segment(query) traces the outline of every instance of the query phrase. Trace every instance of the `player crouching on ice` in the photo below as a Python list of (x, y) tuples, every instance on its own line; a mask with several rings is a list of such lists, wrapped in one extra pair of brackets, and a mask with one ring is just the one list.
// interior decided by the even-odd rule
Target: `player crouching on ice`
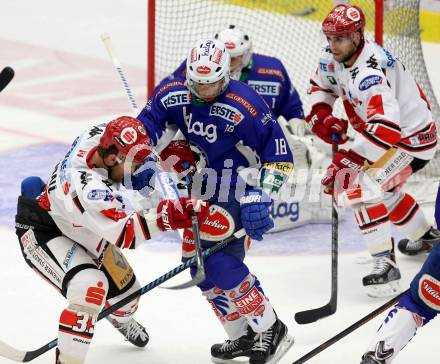
[[(411, 283), (409, 291), (404, 294), (395, 307), (391, 309), (369, 346), (367, 352), (363, 355), (361, 364), (390, 364), (415, 335), (420, 327), (424, 326), (439, 314), (440, 310), (440, 246), (438, 243), (431, 251), (425, 262), (419, 272), (414, 278)], [(440, 187), (437, 195), (435, 213), (436, 226), (440, 226)], [(426, 363), (426, 358), (421, 357), (420, 362)], [(427, 350), (426, 355), (436, 354), (432, 353)]]
[[(174, 159), (176, 172), (182, 172), (184, 162), (190, 162), (195, 170), (195, 159), (189, 143), (198, 149), (205, 160), (207, 169), (199, 171), (194, 176), (194, 187), (191, 193), (201, 193), (209, 198), (210, 212), (200, 231), (202, 248), (209, 247), (244, 227), (247, 236), (230, 243), (227, 247), (206, 259), (205, 266), (207, 279), (199, 285), (203, 295), (209, 302), (228, 335), (229, 340), (211, 347), (212, 360), (217, 363), (226, 363), (239, 356), (247, 356), (251, 364), (276, 363), (294, 342), (288, 334), (286, 325), (279, 319), (263, 291), (259, 281), (243, 262), (250, 239), (262, 240), (265, 233), (274, 226), (269, 214), (270, 196), (278, 191), (292, 170), (293, 158), (281, 128), (275, 120), (271, 110), (259, 95), (246, 84), (229, 78), (230, 57), (223, 42), (215, 39), (200, 39), (192, 48), (186, 61), (186, 77), (165, 78), (156, 88), (148, 103), (137, 118), (142, 121), (155, 145), (159, 144), (167, 127), (181, 130), (187, 141), (172, 141), (161, 153), (162, 160)], [(261, 163), (258, 186), (249, 186), (238, 175), (239, 167), (250, 167), (250, 162), (240, 151), (243, 147), (258, 156)], [(187, 258), (194, 254), (193, 238), (189, 230), (184, 233), (183, 255)]]
[[(68, 300), (68, 307), (62, 311), (59, 321), (58, 344), (56, 355), (56, 364), (80, 364), (84, 362), (93, 337), (96, 319), (102, 308), (113, 304), (141, 288), (139, 282), (120, 249), (134, 249), (156, 232), (191, 227), (191, 210), (195, 210), (201, 222), (209, 209), (199, 201), (183, 198), (175, 201), (165, 200), (160, 202), (156, 209), (137, 212), (129, 211), (125, 208), (126, 197), (120, 189), (120, 184), (126, 175), (130, 174), (147, 158), (151, 151), (150, 140), (144, 127), (138, 120), (124, 115), (108, 123), (96, 126), (85, 132), (76, 139), (62, 161), (57, 164), (44, 191), (36, 198), (26, 197), (35, 193), (36, 184), (34, 178), (26, 179), (21, 186), (26, 196), (19, 196), (16, 219), (16, 230), (24, 257), (28, 265), (55, 287)], [(129, 341), (136, 346), (143, 347), (148, 343), (149, 337), (144, 327), (134, 320), (133, 315), (138, 306), (139, 297), (113, 313), (108, 317), (113, 326)]]
[[(350, 194), (349, 199), (359, 227), (374, 261), (373, 271), (362, 280), (370, 296), (382, 296), (396, 293), (401, 275), (396, 263), (390, 224), (394, 224), (408, 239), (400, 240), (398, 247), (403, 254), (412, 255), (429, 250), (440, 241), (440, 232), (430, 226), (414, 198), (400, 189), (408, 177), (425, 166), (434, 155), (437, 143), (436, 127), (426, 97), (409, 71), (394, 55), (376, 44), (364, 39), (365, 16), (359, 7), (346, 5), (336, 5), (322, 23), (322, 30), (330, 45), (322, 51), (318, 69), (310, 81), (308, 96), (312, 109), (306, 120), (311, 131), (325, 141), (332, 144), (332, 134), (338, 133), (340, 144), (346, 143), (348, 121), (332, 116), (334, 101), (341, 97), (349, 121), (355, 132), (354, 140), (349, 149), (340, 149), (333, 159), (322, 182), (328, 193), (332, 193), (332, 186), (337, 175), (342, 179), (347, 175), (355, 176), (367, 164), (372, 165), (381, 158), (383, 170), (388, 172), (385, 178), (379, 178), (380, 173), (373, 177), (379, 184), (383, 195), (379, 198), (367, 200), (368, 187), (360, 181), (360, 195)], [(384, 154), (392, 148), (395, 153)], [(343, 190), (349, 188), (344, 182)]]

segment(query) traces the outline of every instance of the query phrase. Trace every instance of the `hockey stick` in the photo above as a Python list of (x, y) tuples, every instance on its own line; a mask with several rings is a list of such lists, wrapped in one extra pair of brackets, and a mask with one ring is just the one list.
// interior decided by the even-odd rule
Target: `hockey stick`
[[(136, 298), (148, 292), (177, 275), (196, 263), (196, 257), (194, 257), (183, 263), (136, 291), (109, 307), (100, 312), (97, 321), (98, 321), (106, 317), (116, 310), (122, 307)], [(50, 342), (35, 350), (26, 351), (17, 349), (1, 341), (0, 342), (0, 356), (19, 362), (28, 362), (33, 360), (53, 348), (57, 346), (58, 339), (55, 339)], [(203, 259), (222, 249), (230, 243), (244, 236), (246, 231), (242, 228), (229, 237), (203, 252)]]
[[(336, 201), (333, 193), (332, 200), (332, 228), (331, 239), (332, 243), (331, 260), (331, 294), (330, 301), (324, 306), (314, 309), (298, 312), (295, 315), (295, 321), (299, 324), (306, 324), (311, 323), (335, 313), (337, 308), (338, 272), (338, 214)], [(332, 147), (333, 158), (338, 151), (338, 146), (336, 138), (335, 136)]]
[[(191, 211), (192, 229), (196, 254), (195, 258), (196, 260), (197, 268), (196, 273), (193, 278), (189, 281), (178, 285), (167, 287), (162, 287), (168, 289), (173, 289), (175, 290), (188, 288), (199, 284), (204, 281), (206, 277), (203, 258), (202, 250), (201, 246), (199, 225), (194, 209)], [(188, 191), (188, 197), (191, 197), (192, 183), (192, 177), (190, 173), (187, 173), (186, 178), (186, 183)], [(183, 162), (185, 170), (189, 168), (189, 162)]]
[(10, 67), (8, 66), (4, 68), (3, 69), (0, 73), (0, 92), (8, 85), (14, 76), (15, 74), (14, 70)]
[(330, 339), (326, 341), (317, 347), (291, 364), (302, 364), (304, 363), (332, 345), (352, 332), (356, 330), (366, 323), (373, 319), (395, 304), (404, 294), (408, 292), (408, 290), (401, 293), (389, 301), (350, 326), (339, 333)]

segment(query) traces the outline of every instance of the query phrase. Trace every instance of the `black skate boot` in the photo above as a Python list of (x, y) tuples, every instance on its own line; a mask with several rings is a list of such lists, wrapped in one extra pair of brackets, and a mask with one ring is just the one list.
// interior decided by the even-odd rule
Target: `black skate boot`
[(212, 362), (217, 363), (234, 363), (233, 359), (235, 358), (244, 356), (249, 357), (254, 343), (255, 334), (252, 329), (248, 325), (246, 334), (235, 340), (227, 340), (221, 344), (214, 344), (211, 348), (211, 357)]
[(366, 353), (362, 356), (362, 359), (361, 364), (386, 364), (386, 359), (388, 359), (392, 357), (394, 353), (394, 349), (390, 349), (386, 350), (385, 347), (384, 341), (381, 341), (376, 344), (376, 351), (370, 351)]
[(423, 253), (428, 253), (436, 245), (440, 243), (440, 231), (432, 227), (420, 238), (414, 241), (408, 239), (404, 239), (400, 240), (398, 244), (398, 248), (401, 253), (406, 255), (411, 256), (417, 255)]
[(249, 364), (268, 364), (277, 363), (293, 344), (293, 338), (289, 336), (287, 326), (282, 321), (277, 318), (276, 322), (267, 330), (265, 332), (256, 335), (255, 340), (250, 357)]
[(400, 291), (399, 281), (401, 277), (400, 271), (396, 263), (394, 248), (391, 252), (386, 255), (373, 257), (373, 271), (362, 279), (363, 284), (368, 290), (367, 294), (372, 297), (384, 297), (392, 295)]
[(108, 320), (125, 338), (128, 341), (132, 344), (138, 347), (144, 347), (148, 344), (149, 340), (149, 336), (144, 327), (132, 318), (126, 323), (119, 323), (116, 319), (108, 318)]

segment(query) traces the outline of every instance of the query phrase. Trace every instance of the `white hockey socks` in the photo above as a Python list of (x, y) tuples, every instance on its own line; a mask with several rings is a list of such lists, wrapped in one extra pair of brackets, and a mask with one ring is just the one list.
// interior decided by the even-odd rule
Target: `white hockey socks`
[(368, 348), (368, 352), (372, 352), (378, 359), (384, 360), (386, 364), (390, 364), (394, 360), (397, 355), (408, 343), (415, 335), (417, 331), (417, 329), (423, 325), (423, 319), (418, 315), (400, 307), (396, 306), (391, 310), (383, 323), (380, 327)]

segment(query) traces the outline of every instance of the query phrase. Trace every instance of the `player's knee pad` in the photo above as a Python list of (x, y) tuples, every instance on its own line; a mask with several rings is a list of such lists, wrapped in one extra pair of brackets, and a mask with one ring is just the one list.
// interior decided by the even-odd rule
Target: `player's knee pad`
[(249, 273), (234, 289), (225, 290), (225, 293), (236, 308), (239, 314), (245, 317), (249, 325), (256, 332), (262, 332), (268, 329), (276, 321), (276, 316), (271, 304), (265, 296), (258, 279), (253, 275)]
[(411, 295), (412, 299), (421, 307), (422, 307), (426, 315), (430, 314), (434, 316), (440, 312), (440, 245), (436, 245), (428, 256), (419, 273), (415, 276), (410, 285)]
[(239, 338), (245, 333), (247, 325), (247, 321), (238, 311), (235, 305), (231, 303), (228, 297), (222, 289), (215, 287), (202, 292), (203, 294), (211, 306), (214, 312), (223, 326), (230, 340), (234, 340)]
[(99, 313), (105, 302), (109, 286), (108, 281), (104, 273), (97, 269), (83, 269), (77, 273), (71, 278), (67, 284), (66, 297), (69, 302), (70, 307), (93, 314)]
[[(126, 322), (131, 319), (132, 316), (137, 310), (140, 298), (140, 295), (131, 301), (126, 304), (115, 311), (109, 316), (121, 323)], [(129, 289), (118, 295), (106, 301), (106, 308), (118, 302), (128, 296), (137, 291), (141, 288), (140, 283), (137, 278), (134, 283)]]
[(404, 308), (418, 316), (415, 316), (415, 320), (418, 321), (422, 320), (424, 326), (437, 315), (430, 310), (428, 311), (425, 306), (418, 303), (413, 299), (413, 292), (409, 291), (402, 296), (398, 302), (398, 306)]
[[(396, 198), (388, 198), (389, 203), (390, 221), (401, 230), (404, 235), (405, 236), (412, 240), (419, 239), (430, 227), (421, 209), (412, 196), (406, 193), (397, 193)], [(385, 195), (391, 195), (394, 193), (387, 193)]]
[(366, 242), (368, 249), (372, 255), (392, 250), (391, 234), (388, 212), (386, 207), (383, 203), (364, 203), (353, 207), (353, 209), (357, 223)]
[(217, 287), (226, 290), (236, 287), (249, 274), (249, 270), (245, 264), (236, 256), (220, 251), (210, 256), (205, 262), (205, 267), (207, 278)]

